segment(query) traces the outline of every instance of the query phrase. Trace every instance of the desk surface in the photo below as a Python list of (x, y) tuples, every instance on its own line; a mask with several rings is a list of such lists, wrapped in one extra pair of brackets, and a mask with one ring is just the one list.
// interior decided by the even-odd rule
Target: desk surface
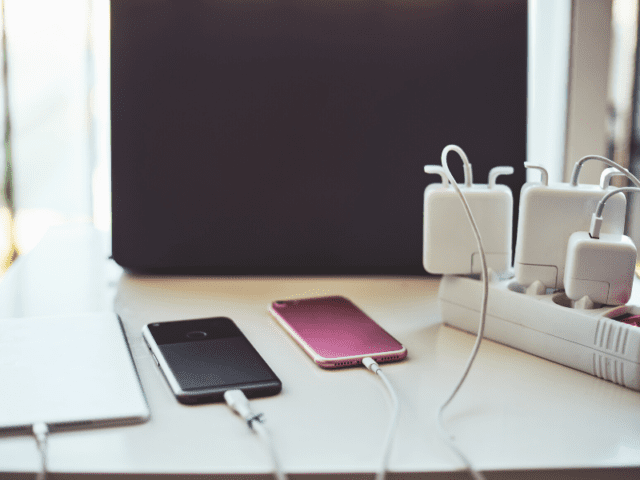
[[(338, 474), (338, 478), (360, 478), (376, 470), (389, 418), (391, 404), (379, 379), (363, 368), (320, 370), (274, 321), (266, 309), (272, 300), (332, 294), (346, 295), (408, 348), (408, 359), (383, 368), (395, 386), (401, 403), (400, 420), (390, 461), (391, 478), (442, 478), (465, 477), (455, 456), (441, 442), (435, 428), (435, 412), (459, 379), (475, 337), (442, 325), (436, 297), (439, 280), (434, 277), (148, 277), (129, 275), (108, 259), (106, 236), (86, 227), (69, 227), (52, 231), (33, 252), (19, 259), (0, 282), (0, 317), (9, 317), (114, 310), (122, 317), (151, 411), (151, 421), (142, 425), (52, 434), (49, 441), (49, 471), (83, 477), (86, 472), (135, 476), (142, 474), (226, 474), (267, 476), (271, 462), (261, 442), (222, 404), (185, 406), (176, 402), (143, 342), (140, 329), (147, 322), (223, 315), (232, 318), (283, 381), (281, 395), (254, 400), (255, 410), (264, 412), (285, 470), (303, 478), (312, 473)], [(490, 341), (484, 341), (467, 381), (446, 412), (446, 426), (468, 457), (491, 478), (577, 478), (615, 478), (624, 470), (640, 471), (640, 394), (607, 382)], [(33, 473), (40, 465), (33, 437), (0, 437), (0, 472)]]

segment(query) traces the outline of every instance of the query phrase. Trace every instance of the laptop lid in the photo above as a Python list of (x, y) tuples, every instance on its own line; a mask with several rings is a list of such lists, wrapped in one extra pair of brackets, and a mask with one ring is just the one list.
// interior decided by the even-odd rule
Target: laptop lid
[[(424, 164), (439, 164), (442, 148), (452, 142), (461, 146), (471, 159), (476, 183), (486, 183), (489, 169), (499, 165), (514, 165), (516, 174), (501, 179), (513, 189), (517, 213), (518, 191), (525, 179), (526, 132), (527, 0), (468, 1), (334, 0), (328, 2), (272, 0), (258, 2), (206, 0), (197, 2), (130, 0), (111, 1), (111, 66), (113, 257), (119, 264), (135, 271), (171, 273), (422, 274), (423, 191), (434, 178), (423, 174)], [(452, 172), (461, 180), (461, 166), (451, 161)]]
[(149, 416), (149, 411), (120, 321), (114, 313), (61, 316), (0, 319), (0, 383), (2, 390), (0, 397), (0, 432), (30, 431), (32, 424), (44, 421), (51, 429), (80, 428), (144, 422)]

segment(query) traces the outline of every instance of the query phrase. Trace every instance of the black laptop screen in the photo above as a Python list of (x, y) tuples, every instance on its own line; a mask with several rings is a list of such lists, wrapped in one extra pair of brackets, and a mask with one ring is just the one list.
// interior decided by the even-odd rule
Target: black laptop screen
[[(111, 65), (113, 254), (118, 263), (133, 270), (187, 273), (422, 273), (422, 215), (424, 187), (435, 179), (423, 173), (423, 165), (439, 163), (441, 148), (453, 142), (465, 149), (473, 165), (475, 182), (486, 183), (488, 170), (497, 165), (515, 165), (517, 174), (503, 179), (513, 188), (516, 202), (525, 175), (527, 0), (456, 0), (450, 1), (416, 0), (237, 0), (111, 0)], [(457, 162), (451, 161), (453, 173), (462, 178)]]

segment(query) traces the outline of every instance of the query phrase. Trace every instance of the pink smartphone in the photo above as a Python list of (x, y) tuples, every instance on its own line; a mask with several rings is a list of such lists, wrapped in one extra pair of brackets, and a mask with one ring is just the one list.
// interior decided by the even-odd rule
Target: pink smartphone
[(323, 368), (341, 368), (361, 364), (363, 358), (372, 357), (377, 363), (397, 361), (407, 357), (407, 349), (348, 299), (341, 296), (330, 296), (313, 298), (272, 302), (270, 312), (280, 324), (316, 363)]

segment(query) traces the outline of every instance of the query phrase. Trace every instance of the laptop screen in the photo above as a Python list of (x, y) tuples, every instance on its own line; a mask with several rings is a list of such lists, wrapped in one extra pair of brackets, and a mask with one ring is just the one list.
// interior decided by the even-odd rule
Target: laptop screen
[[(312, 274), (367, 273), (422, 274), (422, 213), (424, 188), (436, 179), (423, 173), (424, 164), (439, 164), (441, 148), (453, 142), (468, 153), (477, 183), (486, 183), (488, 170), (497, 165), (516, 165), (516, 174), (503, 180), (513, 188), (515, 202), (525, 175), (527, 0), (410, 0), (302, 0), (224, 0), (182, 1), (112, 0), (111, 13), (113, 255), (118, 263), (133, 270), (185, 273), (283, 273)], [(461, 168), (451, 160), (453, 174), (462, 179)]]

